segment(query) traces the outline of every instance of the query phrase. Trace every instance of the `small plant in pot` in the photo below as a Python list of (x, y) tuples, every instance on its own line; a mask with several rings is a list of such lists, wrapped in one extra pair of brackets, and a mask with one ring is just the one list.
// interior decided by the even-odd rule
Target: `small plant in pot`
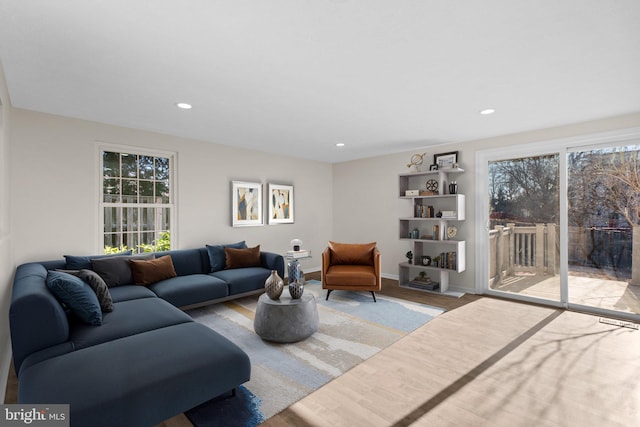
[(411, 264), (412, 262), (413, 257), (413, 253), (412, 251), (408, 251), (405, 255), (408, 260), (408, 263)]

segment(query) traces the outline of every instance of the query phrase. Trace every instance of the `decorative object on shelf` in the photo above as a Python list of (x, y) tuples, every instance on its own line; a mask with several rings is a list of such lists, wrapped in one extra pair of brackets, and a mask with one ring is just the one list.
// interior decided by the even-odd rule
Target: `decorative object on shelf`
[(440, 256), (437, 256), (433, 258), (432, 263), (433, 261), (433, 266), (435, 267), (439, 267), (440, 260)]
[(414, 239), (419, 239), (420, 235), (420, 232), (418, 228), (414, 228), (412, 231), (412, 235), (411, 238)]
[(302, 245), (302, 241), (299, 239), (292, 239), (290, 243), (291, 247), (292, 247), (293, 251), (300, 251), (300, 249)]
[(406, 190), (405, 192), (405, 196), (408, 197), (419, 196), (420, 192), (420, 190)]
[(232, 227), (247, 226), (259, 226), (263, 225), (263, 213), (262, 184), (249, 182), (236, 181), (232, 181)]
[(268, 191), (269, 197), (268, 206), (269, 224), (294, 223), (293, 186), (289, 185), (281, 185), (268, 183)]
[[(422, 256), (422, 265), (425, 266), (430, 266), (431, 264), (431, 258), (432, 257), (424, 255), (426, 256)], [(425, 272), (421, 272), (421, 274), (423, 273)]]
[(443, 153), (438, 154), (434, 154), (434, 163), (437, 164), (439, 169), (452, 169), (457, 162), (458, 164), (458, 151), (453, 152)]
[(265, 284), (265, 291), (268, 297), (273, 300), (278, 300), (281, 295), (283, 291), (284, 286), (284, 282), (280, 276), (278, 275), (276, 270), (272, 270), (270, 276), (266, 279)]
[(457, 194), (458, 189), (458, 185), (457, 185), (456, 181), (452, 181), (449, 185), (449, 193), (453, 195)]
[(412, 155), (410, 162), (407, 165), (408, 168), (413, 168), (415, 172), (419, 172), (420, 170), (420, 166), (422, 165), (424, 157), (427, 153), (425, 152), (426, 153)]
[(293, 282), (290, 282), (288, 288), (289, 288), (289, 292), (292, 299), (299, 299), (302, 297), (304, 290), (304, 282), (305, 284), (304, 273), (303, 275), (301, 271), (301, 277), (297, 280)]
[(413, 253), (412, 251), (408, 251), (405, 255), (408, 260), (408, 263), (412, 265)]
[(457, 232), (457, 228), (454, 226), (449, 226), (447, 229), (447, 237), (450, 239), (454, 238), (456, 236)]
[(430, 164), (430, 169), (428, 170), (433, 171), (437, 171), (438, 169), (438, 165), (436, 164), (432, 164), (431, 166)]
[(430, 179), (426, 181), (426, 189), (429, 191), (437, 194), (438, 190), (438, 181), (434, 179)]
[(433, 240), (440, 240), (440, 226), (438, 225), (434, 225), (433, 228)]
[(438, 218), (442, 218), (443, 214), (442, 211), (438, 211), (435, 216)]

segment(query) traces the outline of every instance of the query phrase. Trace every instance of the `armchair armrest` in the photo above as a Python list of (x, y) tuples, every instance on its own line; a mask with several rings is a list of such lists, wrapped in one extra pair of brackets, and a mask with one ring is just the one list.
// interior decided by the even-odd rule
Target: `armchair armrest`
[(381, 288), (381, 256), (380, 252), (377, 247), (374, 249), (373, 256), (373, 261), (374, 271), (376, 276), (378, 287)]
[(324, 277), (324, 276), (328, 269), (330, 265), (330, 249), (327, 247), (322, 253), (322, 264), (321, 279), (323, 283), (325, 282)]

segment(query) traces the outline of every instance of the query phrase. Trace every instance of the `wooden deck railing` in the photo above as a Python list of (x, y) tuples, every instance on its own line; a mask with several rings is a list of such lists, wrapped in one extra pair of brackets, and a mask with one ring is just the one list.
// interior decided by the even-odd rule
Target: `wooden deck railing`
[(503, 277), (512, 275), (516, 272), (529, 272), (538, 275), (555, 275), (558, 271), (559, 265), (558, 246), (558, 228), (556, 224), (537, 224), (533, 226), (516, 226), (511, 222), (504, 226), (496, 226), (489, 232), (490, 244), (490, 264), (489, 279), (491, 285), (500, 283)]

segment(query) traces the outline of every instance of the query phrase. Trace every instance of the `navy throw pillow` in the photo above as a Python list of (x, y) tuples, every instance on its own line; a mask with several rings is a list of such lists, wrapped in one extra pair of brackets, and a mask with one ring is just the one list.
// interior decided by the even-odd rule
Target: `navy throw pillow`
[(208, 251), (211, 268), (211, 272), (219, 271), (225, 269), (226, 265), (226, 259), (225, 248), (239, 249), (243, 249), (247, 248), (246, 241), (242, 241), (237, 243), (222, 245), (205, 245)]
[(99, 302), (95, 293), (88, 284), (78, 277), (63, 272), (55, 271), (49, 271), (47, 275), (46, 282), (47, 286), (60, 302), (69, 308), (72, 313), (86, 323), (97, 326), (102, 324), (102, 312)]

